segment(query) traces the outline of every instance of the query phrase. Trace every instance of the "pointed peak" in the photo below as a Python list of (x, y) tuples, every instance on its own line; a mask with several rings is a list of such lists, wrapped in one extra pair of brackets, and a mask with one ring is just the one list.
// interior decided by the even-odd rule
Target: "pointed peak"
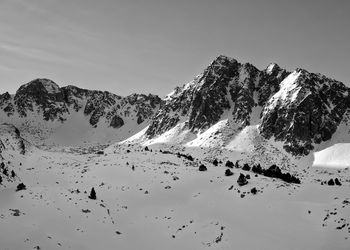
[(279, 65), (276, 63), (271, 63), (266, 67), (265, 72), (268, 74), (270, 74), (277, 69), (280, 69)]
[(295, 71), (296, 72), (304, 74), (308, 74), (309, 72), (306, 70), (302, 68), (296, 68)]
[(224, 55), (220, 55), (218, 56), (213, 60), (212, 64), (217, 63), (232, 62), (237, 62), (237, 60), (231, 57), (229, 57)]

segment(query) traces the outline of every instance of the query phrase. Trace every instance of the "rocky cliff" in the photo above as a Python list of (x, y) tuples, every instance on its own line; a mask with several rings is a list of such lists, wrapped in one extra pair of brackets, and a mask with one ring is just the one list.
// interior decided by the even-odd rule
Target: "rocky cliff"
[(145, 134), (148, 139), (154, 138), (173, 128), (181, 122), (185, 124), (184, 128), (195, 134), (201, 134), (221, 120), (226, 119), (241, 131), (246, 127), (252, 125), (258, 125), (259, 133), (266, 139), (272, 138), (283, 143), (285, 150), (295, 155), (306, 155), (313, 149), (313, 145), (329, 140), (335, 132), (350, 104), (349, 88), (340, 82), (319, 74), (310, 73), (302, 69), (298, 69), (293, 72), (289, 72), (275, 64), (271, 64), (263, 70), (259, 70), (249, 63), (241, 64), (235, 59), (224, 56), (219, 56), (198, 76), (192, 81), (181, 87), (177, 87), (174, 91), (167, 96), (164, 106), (156, 113), (148, 129)]

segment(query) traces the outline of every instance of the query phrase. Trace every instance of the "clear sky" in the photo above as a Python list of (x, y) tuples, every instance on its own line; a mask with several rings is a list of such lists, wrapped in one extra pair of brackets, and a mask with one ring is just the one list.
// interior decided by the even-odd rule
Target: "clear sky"
[(272, 61), (290, 70), (300, 67), (313, 72), (319, 72), (346, 83), (350, 83), (350, 1), (344, 0), (159, 0), (0, 0), (0, 93), (7, 91), (14, 93), (20, 85), (36, 78), (50, 78), (61, 86), (70, 84), (85, 88), (107, 90), (120, 95), (126, 95), (133, 92), (144, 93), (154, 93), (163, 96), (172, 91), (174, 87), (186, 83), (199, 73), (218, 55), (222, 54), (233, 57), (242, 62), (250, 62), (262, 70)]

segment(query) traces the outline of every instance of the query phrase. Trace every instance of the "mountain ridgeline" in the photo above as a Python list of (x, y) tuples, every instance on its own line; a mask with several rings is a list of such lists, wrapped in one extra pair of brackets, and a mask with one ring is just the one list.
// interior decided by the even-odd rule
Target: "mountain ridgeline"
[(319, 74), (311, 73), (303, 69), (297, 69), (291, 73), (275, 64), (270, 64), (265, 70), (260, 70), (248, 63), (242, 64), (235, 59), (224, 56), (219, 56), (199, 75), (192, 81), (182, 86), (178, 87), (163, 100), (155, 95), (141, 95), (135, 94), (123, 97), (107, 92), (87, 90), (72, 86), (62, 87), (47, 79), (37, 79), (21, 86), (14, 96), (7, 93), (0, 95), (0, 106), (2, 110), (0, 121), (11, 123), (30, 133), (34, 125), (28, 126), (29, 117), (41, 118), (44, 123), (64, 124), (74, 115), (81, 112), (92, 129), (99, 129), (101, 124), (115, 130), (116, 135), (123, 128), (128, 127), (128, 132), (118, 138), (119, 142), (139, 132), (145, 128), (143, 135), (146, 140), (151, 140), (168, 132), (181, 124), (181, 131), (187, 131), (196, 136), (203, 133), (225, 118), (232, 126), (227, 129), (234, 128), (230, 136), (235, 136), (240, 131), (250, 126), (256, 126), (259, 135), (268, 140), (280, 141), (286, 151), (294, 155), (308, 155), (316, 145), (331, 139), (341, 123), (348, 117), (350, 105), (349, 88), (342, 83)]
[(34, 134), (46, 129), (50, 131), (38, 139), (43, 139), (53, 133), (55, 129), (80, 114), (84, 117), (83, 122), (87, 122), (92, 128), (99, 129), (103, 129), (108, 128), (117, 130), (127, 125), (129, 133), (125, 133), (120, 139), (124, 139), (138, 131), (138, 127), (143, 128), (161, 105), (162, 101), (158, 96), (154, 95), (133, 94), (126, 97), (119, 96), (106, 91), (87, 90), (72, 86), (68, 86), (60, 88), (57, 84), (48, 79), (37, 79), (21, 86), (13, 96), (8, 93), (0, 94), (0, 106), (2, 110), (0, 117), (0, 121), (5, 122), (12, 123), (25, 133)]
[(191, 82), (175, 89), (166, 99), (164, 105), (155, 115), (146, 133), (147, 138), (153, 138), (164, 133), (175, 126), (180, 122), (184, 122), (184, 127), (194, 133), (202, 132), (208, 129), (221, 120), (226, 118), (237, 126), (239, 132), (249, 125), (258, 125), (258, 132), (266, 139), (272, 138), (283, 143), (286, 151), (294, 155), (306, 155), (313, 149), (314, 145), (329, 140), (337, 129), (350, 106), (349, 88), (342, 83), (319, 74), (310, 73), (302, 69), (297, 69), (293, 72), (289, 72), (275, 64), (270, 64), (265, 70), (260, 70), (248, 63), (242, 64), (231, 58), (224, 56), (219, 56), (198, 76)]

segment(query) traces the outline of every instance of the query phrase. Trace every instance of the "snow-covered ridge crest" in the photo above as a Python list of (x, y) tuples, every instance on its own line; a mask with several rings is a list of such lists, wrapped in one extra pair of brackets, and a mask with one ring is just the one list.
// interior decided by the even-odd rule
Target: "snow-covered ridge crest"
[(282, 102), (286, 101), (293, 102), (295, 101), (301, 88), (302, 88), (298, 83), (297, 81), (299, 76), (300, 76), (301, 72), (296, 70), (287, 76), (280, 84), (280, 90), (272, 96), (266, 106), (265, 105), (264, 113), (271, 109), (274, 109), (278, 103), (278, 102)]

